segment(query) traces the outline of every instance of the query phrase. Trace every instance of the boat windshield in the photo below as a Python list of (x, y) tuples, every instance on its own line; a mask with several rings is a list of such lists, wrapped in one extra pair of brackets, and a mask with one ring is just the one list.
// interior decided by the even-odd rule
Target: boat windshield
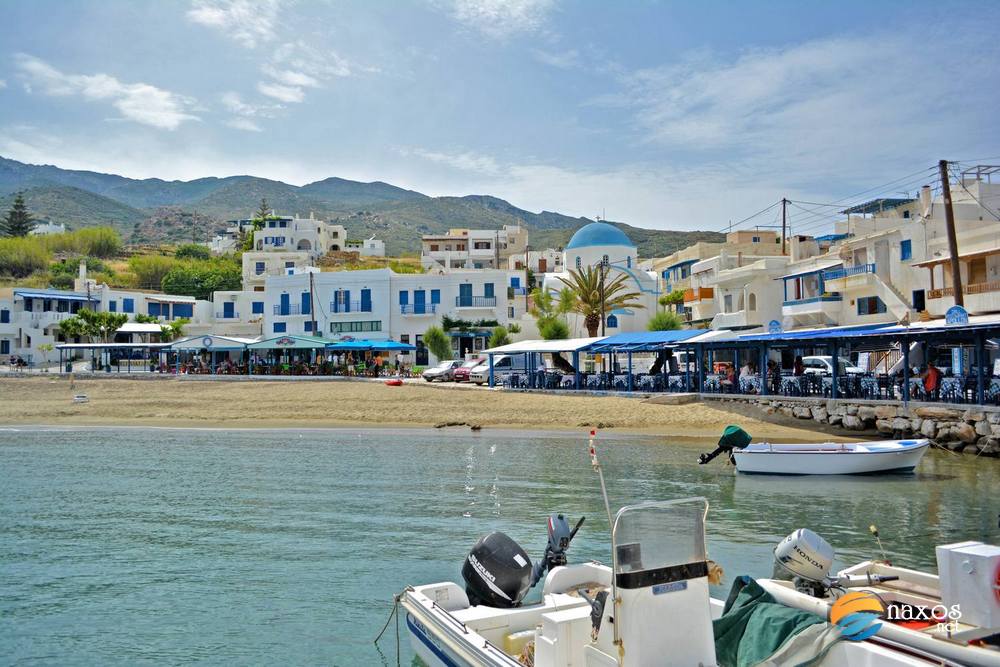
[(622, 508), (616, 516), (612, 536), (616, 551), (615, 566), (617, 575), (644, 572), (652, 572), (693, 564), (703, 564), (707, 557), (705, 542), (705, 522), (708, 506), (707, 499), (698, 497), (672, 501), (643, 503)]

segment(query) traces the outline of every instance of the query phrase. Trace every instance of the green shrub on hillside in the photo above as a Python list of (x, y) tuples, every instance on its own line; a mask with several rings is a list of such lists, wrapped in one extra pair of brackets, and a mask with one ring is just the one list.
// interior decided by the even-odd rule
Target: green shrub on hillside
[(116, 257), (122, 248), (122, 241), (117, 231), (109, 227), (93, 227), (65, 233), (33, 237), (40, 244), (53, 253), (65, 253), (104, 258)]
[(10, 238), (0, 238), (0, 276), (8, 276), (16, 278), (26, 277), (37, 271), (42, 271), (47, 268), (51, 258), (51, 254), (42, 244), (37, 241), (38, 237), (14, 237)]
[(210, 249), (206, 246), (193, 243), (179, 245), (174, 254), (177, 259), (209, 260), (212, 256)]
[(136, 287), (143, 289), (150, 289), (157, 290), (161, 289), (163, 277), (181, 263), (173, 257), (158, 255), (138, 255), (130, 258), (128, 262), (130, 271), (135, 275)]
[(230, 261), (207, 261), (180, 263), (162, 277), (161, 287), (164, 292), (174, 294), (191, 296), (201, 299), (210, 299), (214, 291), (240, 290), (242, 286), (242, 274), (240, 266)]

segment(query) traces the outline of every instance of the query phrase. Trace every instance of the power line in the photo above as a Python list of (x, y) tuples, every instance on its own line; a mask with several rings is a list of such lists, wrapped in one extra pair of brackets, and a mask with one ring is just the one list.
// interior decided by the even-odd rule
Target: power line
[[(965, 192), (970, 196), (984, 209), (993, 217), (1000, 222), (1000, 217), (974, 195), (965, 185), (963, 180), (960, 176), (956, 180)], [(950, 175), (952, 170), (949, 167)]]
[(730, 231), (742, 224), (767, 212), (768, 211), (781, 204), (780, 200), (773, 203), (769, 206), (735, 223), (729, 223), (723, 226)]

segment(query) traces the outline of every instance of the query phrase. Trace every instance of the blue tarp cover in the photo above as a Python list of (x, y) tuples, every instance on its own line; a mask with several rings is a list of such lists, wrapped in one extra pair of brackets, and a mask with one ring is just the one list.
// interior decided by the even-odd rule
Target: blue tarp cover
[(95, 297), (89, 297), (85, 294), (56, 290), (39, 290), (18, 289), (14, 290), (14, 297), (27, 298), (33, 298), (57, 300), (80, 301), (86, 302), (91, 301), (100, 301)]

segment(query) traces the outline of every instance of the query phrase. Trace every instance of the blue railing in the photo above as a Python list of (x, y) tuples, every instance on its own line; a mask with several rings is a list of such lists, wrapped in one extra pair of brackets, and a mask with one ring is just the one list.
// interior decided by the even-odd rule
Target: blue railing
[(812, 303), (827, 302), (833, 302), (842, 301), (842, 295), (838, 293), (834, 293), (834, 294), (812, 297), (795, 300), (784, 301), (782, 306), (795, 306)]
[(241, 315), (237, 312), (233, 312), (219, 311), (215, 313), (216, 319), (239, 319)]
[(858, 275), (869, 273), (875, 273), (875, 263), (869, 263), (847, 268), (834, 269), (823, 272), (822, 276), (824, 280), (828, 281)]
[(513, 296), (524, 296), (528, 294), (528, 289), (525, 287), (510, 287), (509, 290)]
[(366, 312), (372, 312), (372, 307), (370, 302), (363, 302), (359, 300), (353, 301), (334, 301), (330, 303), (330, 309), (332, 313)]
[(283, 306), (279, 304), (273, 307), (273, 314), (282, 316), (293, 315), (297, 315), (302, 314), (301, 304), (291, 304)]
[(456, 307), (475, 308), (492, 308), (496, 306), (496, 297), (476, 296), (458, 296), (455, 303)]
[(432, 304), (400, 304), (400, 313), (406, 315), (414, 315), (435, 314), (437, 311), (438, 304)]

